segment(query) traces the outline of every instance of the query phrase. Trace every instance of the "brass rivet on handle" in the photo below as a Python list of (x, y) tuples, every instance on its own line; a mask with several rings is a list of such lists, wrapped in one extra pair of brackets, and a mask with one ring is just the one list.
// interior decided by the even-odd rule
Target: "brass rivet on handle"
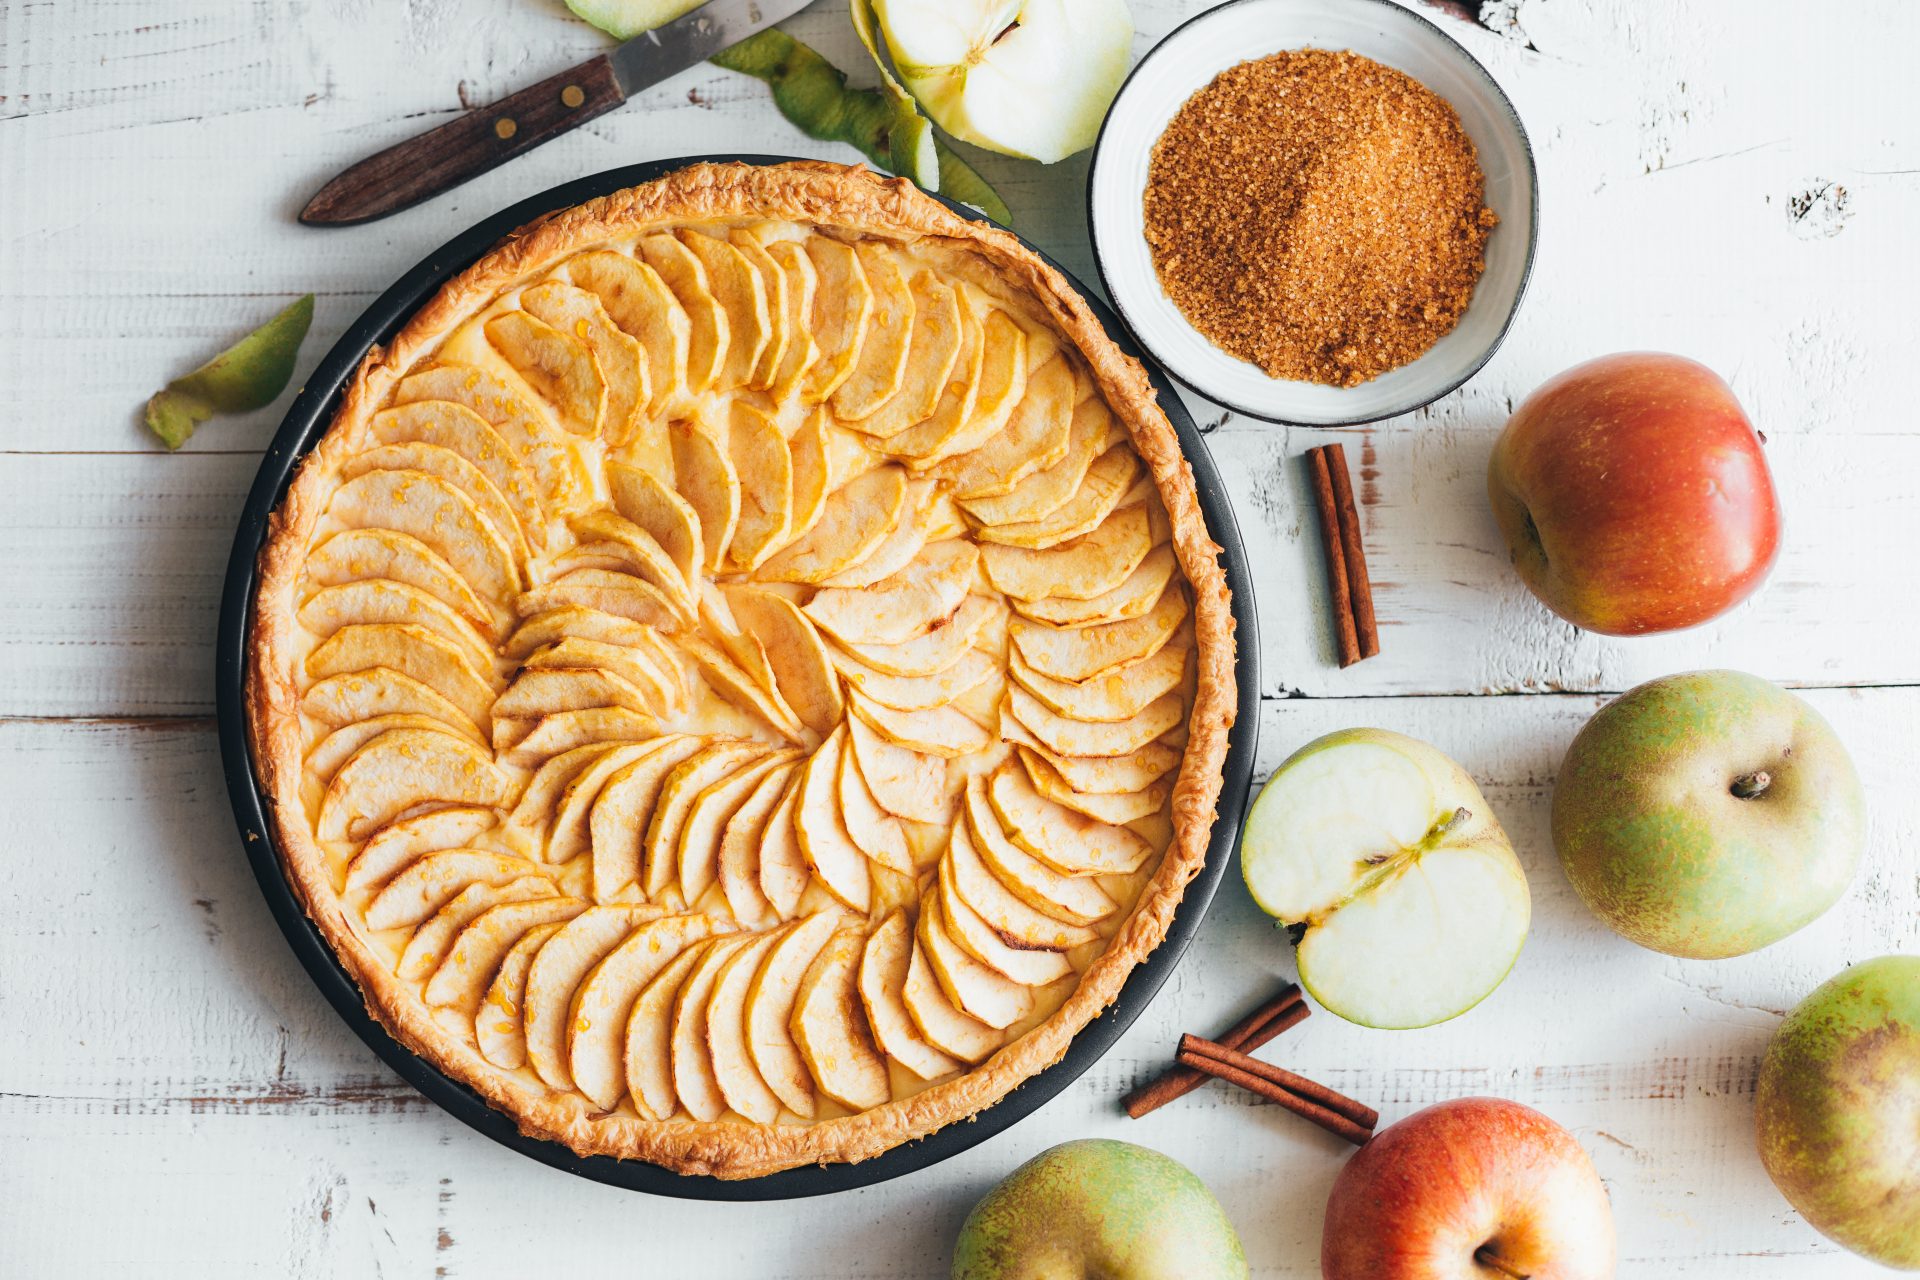
[(503, 117), (496, 120), (494, 128), (497, 137), (502, 140), (511, 139), (517, 131), (517, 122), (510, 117)]
[(561, 93), (561, 101), (567, 108), (577, 108), (584, 104), (585, 98), (584, 92), (578, 85), (567, 85)]

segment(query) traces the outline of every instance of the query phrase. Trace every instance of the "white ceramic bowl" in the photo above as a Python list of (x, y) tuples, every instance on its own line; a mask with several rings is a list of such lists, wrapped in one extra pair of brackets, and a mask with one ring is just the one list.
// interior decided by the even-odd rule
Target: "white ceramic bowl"
[[(1326, 426), (1368, 422), (1412, 411), (1456, 389), (1486, 364), (1503, 340), (1522, 300), (1533, 260), (1538, 212), (1535, 167), (1525, 129), (1507, 96), (1479, 63), (1433, 23), (1389, 0), (1232, 0), (1183, 24), (1146, 55), (1121, 88), (1096, 143), (1089, 181), (1089, 226), (1096, 262), (1112, 303), (1141, 344), (1168, 372), (1206, 397), (1234, 411), (1269, 421)], [(1299, 47), (1352, 51), (1410, 74), (1452, 104), (1476, 147), (1486, 178), (1485, 201), (1501, 219), (1488, 243), (1485, 272), (1460, 323), (1415, 362), (1348, 389), (1277, 379), (1215, 347), (1190, 325), (1160, 286), (1144, 234), (1143, 199), (1151, 150), (1180, 106), (1228, 66)]]

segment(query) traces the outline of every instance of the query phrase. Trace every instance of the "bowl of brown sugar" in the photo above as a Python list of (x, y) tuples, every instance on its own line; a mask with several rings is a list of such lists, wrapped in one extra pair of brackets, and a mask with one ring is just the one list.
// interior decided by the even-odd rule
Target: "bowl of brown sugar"
[(1111, 301), (1140, 342), (1173, 376), (1230, 410), (1274, 422), (1332, 426), (1378, 420), (1413, 411), (1459, 388), (1493, 357), (1517, 315), (1534, 257), (1538, 210), (1535, 166), (1524, 126), (1498, 84), (1468, 52), (1430, 21), (1388, 0), (1230, 0), (1177, 28), (1138, 64), (1111, 107), (1095, 150), (1089, 182), (1089, 227), (1096, 260)]

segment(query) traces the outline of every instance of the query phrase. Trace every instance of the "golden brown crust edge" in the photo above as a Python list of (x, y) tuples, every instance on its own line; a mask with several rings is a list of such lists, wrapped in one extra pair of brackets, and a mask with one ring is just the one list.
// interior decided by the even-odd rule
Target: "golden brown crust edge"
[[(1062, 1058), (1077, 1033), (1116, 999), (1129, 973), (1163, 940), (1187, 885), (1204, 866), (1236, 707), (1234, 622), (1219, 550), (1207, 533), (1192, 472), (1142, 366), (1115, 348), (1098, 319), (1062, 276), (1008, 233), (958, 216), (905, 181), (823, 162), (773, 166), (699, 164), (561, 212), (524, 228), (453, 280), (409, 321), (386, 349), (369, 350), (327, 435), (303, 464), (268, 528), (248, 654), (247, 703), (255, 761), (289, 882), (340, 961), (362, 989), (369, 1012), (402, 1043), (516, 1118), (524, 1134), (560, 1142), (575, 1152), (644, 1160), (683, 1173), (742, 1180), (812, 1163), (861, 1161), (975, 1114)], [(494, 1070), (473, 1047), (450, 1037), (354, 932), (328, 879), (325, 858), (307, 828), (299, 796), (301, 765), (298, 701), (287, 637), (295, 581), (330, 478), (354, 440), (341, 426), (363, 420), (396, 381), (466, 315), (515, 280), (553, 265), (585, 243), (631, 235), (655, 223), (753, 216), (782, 218), (859, 231), (945, 237), (966, 244), (1027, 293), (1086, 360), (1106, 400), (1152, 473), (1169, 516), (1177, 559), (1192, 588), (1199, 666), (1187, 746), (1172, 795), (1173, 842), (1123, 925), (1056, 1013), (964, 1076), (866, 1112), (809, 1126), (756, 1126), (725, 1122), (653, 1121), (595, 1112), (581, 1097), (536, 1088)]]

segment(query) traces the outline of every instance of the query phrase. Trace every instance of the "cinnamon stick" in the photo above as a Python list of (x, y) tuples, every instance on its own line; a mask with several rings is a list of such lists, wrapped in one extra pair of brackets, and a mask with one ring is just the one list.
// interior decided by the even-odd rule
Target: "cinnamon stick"
[(1350, 598), (1361, 658), (1376, 656), (1380, 650), (1370, 582), (1357, 508), (1342, 445), (1336, 442), (1324, 447), (1334, 495)]
[(1221, 1062), (1256, 1076), (1341, 1115), (1364, 1128), (1371, 1130), (1377, 1126), (1379, 1118), (1377, 1111), (1333, 1089), (1283, 1068), (1251, 1057), (1231, 1047), (1188, 1034), (1183, 1036), (1179, 1046), (1182, 1053), (1189, 1052)]
[[(1306, 1019), (1310, 1012), (1297, 985), (1288, 984), (1278, 995), (1260, 1006), (1219, 1036), (1218, 1043), (1249, 1053)], [(1176, 1066), (1130, 1093), (1122, 1102), (1130, 1117), (1137, 1119), (1193, 1091), (1210, 1078), (1206, 1073), (1187, 1067)]]
[(1344, 668), (1361, 660), (1360, 644), (1351, 599), (1350, 580), (1345, 561), (1345, 542), (1340, 529), (1337, 498), (1332, 484), (1329, 460), (1321, 448), (1309, 449), (1307, 455), (1328, 566), (1328, 582), (1332, 608), (1332, 620), (1340, 666)]
[(1294, 1094), (1284, 1087), (1224, 1062), (1192, 1052), (1181, 1052), (1177, 1057), (1181, 1063), (1243, 1088), (1276, 1104), (1357, 1146), (1365, 1144), (1372, 1136), (1371, 1132), (1341, 1114)]

